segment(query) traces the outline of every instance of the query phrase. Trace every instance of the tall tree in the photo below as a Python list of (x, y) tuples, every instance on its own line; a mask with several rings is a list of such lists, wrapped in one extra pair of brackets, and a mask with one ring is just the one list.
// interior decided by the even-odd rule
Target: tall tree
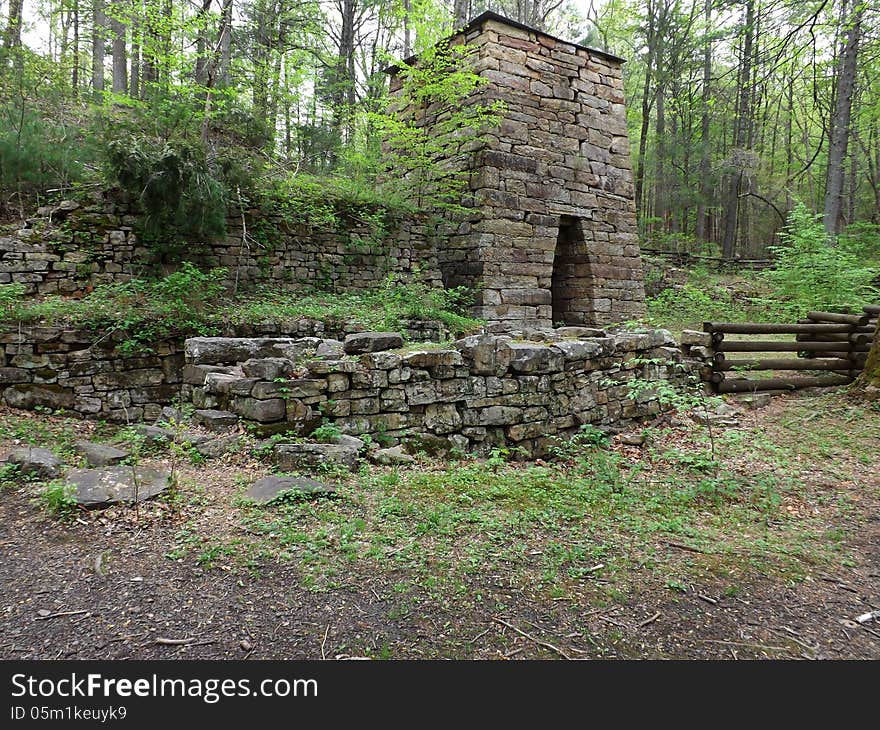
[(107, 24), (107, 20), (103, 11), (104, 5), (102, 0), (93, 0), (92, 37), (92, 61), (91, 65), (92, 81), (92, 87), (95, 92), (102, 92), (104, 88), (104, 81), (105, 71), (104, 64), (106, 47), (105, 46), (105, 36)]
[(858, 53), (861, 29), (866, 3), (862, 0), (853, 0), (853, 5), (846, 19), (846, 42), (838, 64), (835, 107), (831, 123), (823, 217), (824, 226), (829, 235), (835, 235), (840, 232), (843, 220), (842, 199), (845, 171), (845, 162), (851, 130), (850, 125), (853, 92), (856, 78)]
[(110, 26), (112, 46), (112, 92), (123, 95), (127, 90), (127, 62), (126, 27), (123, 21), (126, 11), (124, 0), (111, 0)]
[(753, 45), (755, 21), (755, 0), (745, 0), (744, 16), (738, 85), (738, 99), (737, 112), (734, 120), (733, 147), (729, 161), (728, 181), (724, 199), (724, 209), (722, 257), (729, 260), (734, 257), (738, 230), (739, 218), (740, 196), (747, 163), (745, 157), (746, 147), (750, 136), (751, 118)]
[(9, 7), (7, 17), (7, 22), (3, 37), (3, 48), (9, 50), (17, 47), (21, 45), (21, 36), (23, 13), (23, 0), (9, 0)]

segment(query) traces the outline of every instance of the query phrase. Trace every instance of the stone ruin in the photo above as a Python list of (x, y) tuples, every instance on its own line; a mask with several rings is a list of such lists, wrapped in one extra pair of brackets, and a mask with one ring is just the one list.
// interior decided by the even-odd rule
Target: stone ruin
[[(470, 174), (474, 202), (472, 213), (436, 254), (445, 287), (466, 286), (475, 290), (478, 300), (474, 315), (487, 320), (495, 331), (566, 325), (603, 325), (635, 319), (644, 313), (644, 293), (621, 71), (622, 58), (565, 41), (486, 11), (450, 38), (450, 45), (467, 45), (472, 70), (488, 81), (475, 92), (476, 101), (487, 104), (500, 99), (507, 106), (500, 127), (487, 135), (485, 145), (461, 162), (442, 161), (448, 164), (463, 164)], [(437, 120), (436, 109), (401, 109), (430, 127)], [(399, 69), (391, 69), (390, 93), (400, 95), (403, 85)]]

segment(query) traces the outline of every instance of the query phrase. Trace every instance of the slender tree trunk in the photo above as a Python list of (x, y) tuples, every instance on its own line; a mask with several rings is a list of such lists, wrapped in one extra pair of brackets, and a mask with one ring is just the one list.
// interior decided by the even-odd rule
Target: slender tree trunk
[(412, 54), (412, 46), (410, 14), (411, 10), (411, 0), (403, 0), (403, 20), (404, 42), (403, 54), (404, 58), (409, 58)]
[(232, 28), (233, 0), (223, 0), (221, 16), (220, 35), (220, 67), (218, 73), (218, 86), (228, 86), (230, 82), (230, 71), (232, 55)]
[(112, 89), (114, 93), (124, 94), (127, 90), (126, 28), (121, 19), (123, 11), (123, 0), (113, 0), (111, 5), (115, 6), (110, 19), (110, 26), (112, 42)]
[(9, 50), (17, 47), (21, 45), (21, 29), (23, 13), (23, 0), (9, 0), (8, 17), (3, 39), (3, 48)]
[(712, 56), (711, 30), (712, 24), (712, 0), (704, 0), (705, 37), (703, 53), (703, 75), (701, 115), (701, 141), (700, 176), (698, 202), (696, 216), (696, 238), (703, 241), (709, 241), (708, 231), (707, 206), (710, 195), (710, 184), (709, 180), (711, 171), (710, 148), (710, 113), (711, 91)]
[(741, 58), (741, 69), (739, 79), (739, 95), (738, 108), (734, 126), (734, 145), (730, 153), (733, 157), (724, 202), (725, 209), (723, 226), (722, 257), (729, 260), (733, 258), (735, 253), (739, 218), (739, 204), (746, 161), (737, 159), (738, 154), (742, 156), (751, 134), (751, 107), (752, 49), (753, 41), (755, 0), (746, 0), (744, 36)]
[(103, 11), (103, 0), (94, 0), (93, 13), (92, 46), (92, 60), (91, 64), (92, 84), (94, 92), (102, 92), (104, 88), (104, 81), (105, 71), (104, 67), (105, 49), (105, 36), (107, 21)]
[(129, 95), (135, 99), (140, 98), (141, 64), (141, 56), (142, 48), (140, 38), (143, 31), (143, 20), (144, 14), (142, 5), (133, 5), (130, 23), (131, 33), (130, 70), (129, 77)]
[(79, 11), (79, 3), (75, 2), (73, 8), (73, 63), (71, 80), (71, 84), (74, 95), (78, 95), (80, 82), (80, 31), (79, 24), (80, 20)]
[(862, 20), (866, 4), (861, 0), (856, 0), (848, 20), (847, 39), (839, 63), (837, 79), (835, 109), (832, 120), (833, 126), (829, 141), (828, 162), (823, 214), (824, 227), (829, 236), (834, 236), (840, 232), (842, 221), (842, 198), (845, 169), (844, 165), (849, 141), (852, 100), (857, 68), (857, 62)]
[(641, 124), (634, 183), (635, 202), (639, 219), (643, 221), (645, 217), (644, 204), (645, 200), (644, 187), (646, 158), (652, 102), (652, 90), (655, 54), (654, 39), (654, 19), (653, 4), (649, 2), (647, 8), (647, 28), (646, 32), (647, 52), (644, 83), (642, 91)]
[(454, 0), (453, 12), (455, 28), (460, 28), (466, 25), (469, 19), (470, 7), (470, 0)]

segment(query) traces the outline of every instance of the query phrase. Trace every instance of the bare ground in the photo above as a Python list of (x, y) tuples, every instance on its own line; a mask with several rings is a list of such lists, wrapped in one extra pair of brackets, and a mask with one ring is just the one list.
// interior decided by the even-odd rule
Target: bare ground
[[(462, 574), (458, 583), (413, 578), (412, 569), (391, 559), (371, 559), (362, 552), (330, 580), (314, 584), (298, 558), (258, 549), (243, 563), (234, 552), (246, 545), (235, 541), (214, 560), (179, 550), (182, 528), (213, 536), (248, 534), (250, 528), (240, 520), (233, 495), (240, 493), (243, 474), (253, 477), (269, 469), (245, 457), (182, 468), (182, 484), (202, 484), (198, 499), (111, 510), (79, 514), (73, 521), (61, 521), (34, 503), (35, 485), (8, 486), (0, 492), (0, 659), (295, 659), (340, 658), (576, 659), (607, 658), (750, 659), (755, 658), (880, 659), (880, 619), (859, 624), (853, 619), (880, 606), (880, 449), (862, 439), (829, 457), (816, 453), (816, 465), (824, 459), (850, 466), (855, 477), (829, 482), (828, 471), (795, 459), (813, 489), (835, 492), (835, 499), (810, 500), (815, 490), (788, 495), (781, 506), (790, 521), (819, 519), (837, 548), (830, 557), (800, 556), (783, 568), (770, 569), (750, 553), (748, 541), (733, 524), (726, 539), (735, 558), (723, 557), (711, 546), (657, 531), (648, 537), (651, 561), (644, 561), (644, 547), (605, 578), (600, 570), (563, 581), (565, 590), (549, 592), (529, 566), (541, 551), (542, 535), (532, 536), (519, 564), (506, 569), (503, 558)], [(751, 426), (769, 433), (790, 421), (798, 401), (781, 398), (755, 418)], [(354, 514), (365, 514), (365, 502), (351, 505)], [(834, 507), (845, 495), (849, 509)], [(436, 573), (455, 570), (439, 562)]]

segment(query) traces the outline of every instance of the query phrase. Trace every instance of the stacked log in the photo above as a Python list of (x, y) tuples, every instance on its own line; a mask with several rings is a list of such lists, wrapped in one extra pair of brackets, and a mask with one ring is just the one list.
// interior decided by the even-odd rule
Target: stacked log
[[(682, 338), (685, 354), (702, 362), (702, 378), (718, 393), (791, 390), (800, 388), (835, 386), (851, 383), (863, 368), (874, 337), (880, 312), (880, 306), (870, 306), (859, 314), (811, 311), (806, 318), (795, 323), (732, 323), (704, 322), (703, 332), (685, 331)], [(828, 373), (824, 375), (791, 375), (757, 379), (729, 377), (730, 372), (811, 371)], [(795, 334), (795, 341), (727, 340), (728, 335), (762, 335), (767, 334)], [(767, 358), (728, 356), (734, 353), (778, 353), (797, 352), (798, 358), (771, 357)]]

